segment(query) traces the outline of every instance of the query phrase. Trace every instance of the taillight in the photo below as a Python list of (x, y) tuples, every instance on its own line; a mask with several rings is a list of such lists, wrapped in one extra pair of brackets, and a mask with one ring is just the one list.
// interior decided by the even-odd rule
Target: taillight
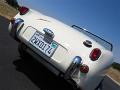
[(89, 67), (85, 64), (84, 64), (80, 66), (80, 71), (83, 73), (88, 73), (89, 71)]
[(20, 13), (20, 15), (25, 15), (29, 10), (29, 8), (23, 6), (18, 9)]
[(101, 50), (97, 48), (95, 48), (95, 50), (94, 48), (90, 54), (90, 59), (93, 61), (99, 60), (97, 59), (99, 58), (101, 54)]

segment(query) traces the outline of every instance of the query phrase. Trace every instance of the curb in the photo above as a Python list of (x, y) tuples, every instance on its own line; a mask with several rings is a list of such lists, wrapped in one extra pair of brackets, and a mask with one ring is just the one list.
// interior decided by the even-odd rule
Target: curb
[(119, 86), (120, 86), (120, 83), (115, 80), (108, 75), (105, 75), (109, 78)]

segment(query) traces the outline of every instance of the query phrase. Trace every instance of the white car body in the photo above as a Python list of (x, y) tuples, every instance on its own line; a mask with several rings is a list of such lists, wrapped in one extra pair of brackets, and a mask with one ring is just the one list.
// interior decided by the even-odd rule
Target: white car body
[[(111, 51), (107, 49), (103, 46), (97, 42), (93, 39), (81, 32), (59, 21), (51, 17), (47, 16), (44, 15), (34, 10), (30, 9), (25, 15), (20, 15), (20, 13), (19, 13), (13, 18), (17, 19), (19, 18), (25, 21), (21, 23), (17, 26), (16, 31), (17, 33), (15, 37), (23, 43), (28, 47), (31, 49), (26, 49), (26, 53), (27, 52), (30, 54), (40, 62), (44, 64), (49, 69), (54, 73), (57, 75), (58, 75), (62, 72), (64, 78), (64, 75), (72, 63), (75, 56), (80, 56), (82, 60), (81, 63), (82, 64), (86, 64), (89, 68), (89, 72), (85, 74), (83, 73), (79, 70), (75, 75), (71, 76), (71, 79), (76, 83), (77, 87), (81, 87), (84, 90), (94, 90), (98, 85), (105, 75), (105, 72), (108, 67), (112, 64), (113, 60), (113, 55)], [(44, 54), (38, 48), (34, 46), (30, 43), (30, 39), (32, 38), (36, 31), (44, 35), (45, 35), (45, 32), (43, 30), (46, 28), (54, 33), (53, 41), (57, 42), (57, 47), (53, 54), (49, 57), (49, 53), (48, 56)], [(90, 60), (90, 54), (94, 48), (98, 48), (101, 50), (101, 54), (98, 60), (94, 61)], [(92, 42), (92, 47), (87, 47), (82, 43), (87, 40), (88, 40)], [(10, 33), (12, 33), (13, 32), (12, 27), (12, 23), (10, 23), (9, 28)], [(40, 57), (39, 56), (43, 57), (46, 60), (44, 61), (40, 61), (39, 59)], [(23, 24), (24, 22), (24, 26)]]

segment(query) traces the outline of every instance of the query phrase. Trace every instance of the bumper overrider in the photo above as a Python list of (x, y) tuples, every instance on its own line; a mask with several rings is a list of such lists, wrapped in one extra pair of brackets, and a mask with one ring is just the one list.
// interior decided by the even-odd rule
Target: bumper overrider
[(68, 81), (68, 82), (72, 84), (74, 89), (80, 88), (80, 87), (72, 78), (76, 76), (77, 76), (77, 75), (80, 70), (81, 65), (82, 67), (82, 60), (80, 56), (75, 56), (75, 57), (72, 62), (71, 64), (65, 73), (63, 77), (64, 77), (64, 79)]
[(10, 26), (9, 27), (10, 31), (10, 35), (16, 40), (19, 41), (19, 39), (17, 37), (19, 33), (19, 32), (22, 28), (24, 25), (24, 20), (20, 18), (14, 19), (15, 18), (11, 19)]

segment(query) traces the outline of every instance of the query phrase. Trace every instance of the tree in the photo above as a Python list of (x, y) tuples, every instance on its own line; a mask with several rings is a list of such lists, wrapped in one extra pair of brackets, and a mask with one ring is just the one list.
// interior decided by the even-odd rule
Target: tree
[(19, 8), (19, 4), (18, 4), (17, 0), (6, 0), (7, 3), (11, 6), (17, 9)]

